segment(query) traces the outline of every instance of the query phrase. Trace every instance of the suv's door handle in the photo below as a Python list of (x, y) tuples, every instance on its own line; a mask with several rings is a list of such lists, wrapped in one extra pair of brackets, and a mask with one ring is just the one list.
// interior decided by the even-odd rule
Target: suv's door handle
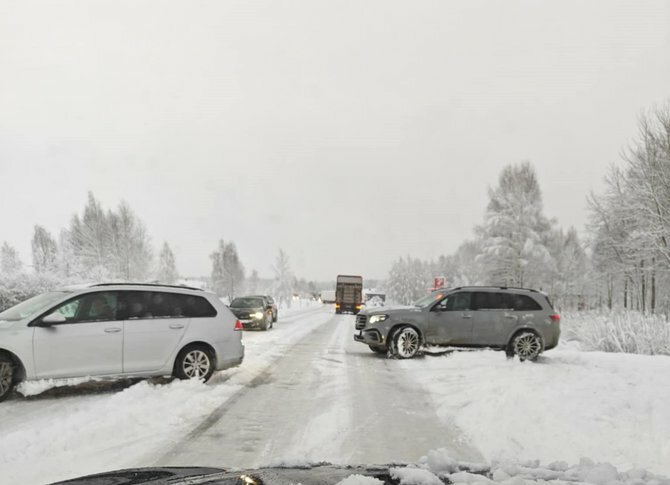
[(109, 333), (117, 333), (122, 331), (122, 329), (118, 327), (110, 327), (104, 329), (104, 332)]
[(178, 323), (173, 323), (169, 325), (169, 328), (174, 329), (180, 329), (184, 328), (184, 324)]

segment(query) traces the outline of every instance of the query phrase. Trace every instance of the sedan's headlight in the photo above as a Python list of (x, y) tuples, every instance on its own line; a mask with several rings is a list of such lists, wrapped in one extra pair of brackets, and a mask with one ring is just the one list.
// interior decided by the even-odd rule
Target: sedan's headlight
[(385, 320), (388, 318), (388, 315), (374, 315), (369, 318), (369, 323), (372, 324), (373, 324), (384, 321)]
[(265, 313), (258, 311), (260, 312), (258, 312), (251, 314), (251, 318), (252, 317), (256, 319), (260, 319), (263, 318), (264, 314)]

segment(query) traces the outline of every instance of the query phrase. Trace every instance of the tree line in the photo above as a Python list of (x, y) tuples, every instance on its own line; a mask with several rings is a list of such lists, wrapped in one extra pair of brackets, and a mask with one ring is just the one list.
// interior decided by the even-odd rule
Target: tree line
[[(115, 210), (106, 210), (90, 191), (82, 214), (74, 214), (67, 227), (63, 228), (56, 237), (41, 225), (35, 225), (31, 243), (32, 265), (28, 266), (22, 262), (16, 250), (5, 241), (0, 247), (0, 310), (49, 289), (70, 284), (110, 281), (119, 282), (142, 282), (177, 284), (180, 280), (175, 256), (168, 242), (163, 243), (156, 259), (152, 243), (145, 225), (126, 202), (121, 202)], [(220, 240), (216, 248), (209, 256), (212, 266), (209, 284), (212, 290), (229, 301), (247, 292), (272, 294), (285, 306), (289, 306), (295, 293), (316, 293), (315, 284), (296, 277), (291, 269), (288, 255), (280, 248), (273, 268), (274, 278), (261, 279), (255, 269), (248, 278), (234, 242)]]
[(387, 281), (388, 296), (396, 302), (407, 304), (423, 296), (432, 285), (434, 276), (445, 275), (447, 286), (482, 285), (529, 287), (543, 290), (550, 294), (559, 308), (572, 309), (592, 308), (605, 309), (621, 308), (670, 314), (670, 215), (670, 103), (644, 113), (639, 119), (639, 135), (622, 155), (622, 164), (612, 166), (605, 179), (605, 191), (588, 197), (589, 222), (582, 241), (574, 227), (564, 229), (544, 214), (541, 190), (531, 162), (507, 165), (501, 172), (496, 186), (489, 189), (489, 200), (482, 222), (474, 228), (474, 238), (465, 242), (452, 254), (440, 256), (437, 260), (426, 261), (408, 256), (398, 258), (391, 267)]

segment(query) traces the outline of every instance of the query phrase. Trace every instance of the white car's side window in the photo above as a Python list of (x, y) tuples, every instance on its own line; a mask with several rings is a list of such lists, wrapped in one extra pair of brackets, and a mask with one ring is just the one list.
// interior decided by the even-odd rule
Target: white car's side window
[(117, 317), (117, 292), (97, 292), (95, 293), (87, 293), (58, 307), (53, 313), (58, 313), (66, 318), (66, 323), (79, 323), (97, 321), (114, 321)]

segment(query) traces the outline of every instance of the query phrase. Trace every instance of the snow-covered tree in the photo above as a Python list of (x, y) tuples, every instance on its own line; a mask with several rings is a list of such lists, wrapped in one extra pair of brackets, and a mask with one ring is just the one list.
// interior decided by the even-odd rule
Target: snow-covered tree
[(545, 288), (553, 298), (555, 305), (560, 308), (568, 308), (572, 309), (583, 308), (588, 297), (592, 295), (592, 290), (589, 286), (588, 276), (590, 263), (576, 230), (571, 227), (566, 233), (561, 229), (552, 230), (548, 242), (548, 248), (554, 263), (552, 270), (545, 273), (547, 284)]
[(34, 270), (39, 273), (48, 272), (55, 270), (58, 249), (56, 242), (47, 230), (43, 226), (36, 225), (34, 228), (34, 233), (32, 241), (32, 257)]
[(478, 257), (482, 253), (481, 240), (477, 239), (461, 244), (454, 254), (446, 256), (440, 256), (436, 262), (432, 265), (432, 272), (434, 276), (444, 276), (446, 280), (446, 287), (452, 287), (487, 284), (487, 275)]
[(280, 248), (276, 258), (275, 264), (273, 268), (275, 274), (274, 291), (277, 300), (290, 308), (294, 287), (294, 277), (290, 267), (289, 256)]
[(92, 192), (89, 192), (87, 201), (82, 218), (75, 214), (72, 219), (68, 233), (74, 252), (82, 267), (91, 273), (104, 274), (109, 272), (110, 240), (109, 221), (101, 205), (95, 198)]
[(240, 260), (234, 243), (232, 242), (225, 245), (223, 253), (224, 287), (224, 293), (230, 301), (241, 293), (245, 279), (244, 268)]
[(176, 263), (174, 255), (170, 247), (167, 242), (164, 242), (162, 249), (159, 256), (159, 265), (157, 275), (159, 281), (165, 284), (174, 284), (179, 276), (176, 267)]
[(386, 284), (389, 299), (400, 304), (410, 304), (425, 295), (432, 284), (429, 265), (408, 255), (406, 259), (402, 257), (395, 261), (390, 271)]
[(212, 262), (212, 270), (211, 274), (212, 286), (213, 291), (219, 296), (223, 296), (225, 292), (225, 273), (223, 257), (225, 250), (225, 242), (221, 239), (216, 250), (210, 254), (210, 259)]
[(502, 170), (497, 187), (489, 189), (489, 203), (486, 211), (484, 223), (478, 230), (482, 245), (482, 254), (480, 260), (487, 270), (489, 283), (510, 286), (541, 286), (543, 277), (542, 270), (552, 265), (551, 256), (545, 244), (552, 224), (544, 215), (540, 188), (534, 169), (528, 161), (517, 165), (509, 165)]
[(109, 261), (106, 265), (114, 277), (127, 281), (143, 281), (148, 277), (152, 259), (152, 252), (149, 238), (144, 225), (136, 216), (128, 204), (124, 200), (119, 206), (116, 212), (108, 211), (107, 219), (108, 240), (106, 242), (109, 248)]
[(591, 247), (593, 251), (594, 268), (598, 276), (599, 287), (605, 289), (607, 304), (611, 307), (618, 303), (625, 308), (655, 311), (659, 303), (666, 312), (670, 311), (670, 298), (666, 297), (667, 292), (657, 292), (660, 286), (665, 287), (670, 271), (670, 102), (643, 115), (639, 121), (639, 137), (624, 154), (624, 166), (612, 168), (606, 179), (604, 193), (590, 196), (589, 201), (591, 216)]
[(0, 249), (0, 274), (4, 276), (11, 276), (19, 273), (22, 269), (23, 265), (16, 250), (5, 241)]
[(105, 211), (101, 205), (89, 191), (87, 204), (81, 217), (76, 214), (72, 217), (69, 227), (61, 233), (57, 263), (58, 269), (68, 275), (73, 275), (83, 280), (107, 280), (112, 279), (130, 281), (145, 281), (149, 275), (153, 258), (151, 244), (144, 224), (134, 213), (126, 202), (121, 202), (117, 211)]
[(257, 293), (259, 286), (260, 281), (259, 280), (259, 276), (257, 270), (253, 269), (255, 270), (252, 270), (251, 274), (247, 281), (247, 288), (249, 292), (249, 293), (253, 294)]

